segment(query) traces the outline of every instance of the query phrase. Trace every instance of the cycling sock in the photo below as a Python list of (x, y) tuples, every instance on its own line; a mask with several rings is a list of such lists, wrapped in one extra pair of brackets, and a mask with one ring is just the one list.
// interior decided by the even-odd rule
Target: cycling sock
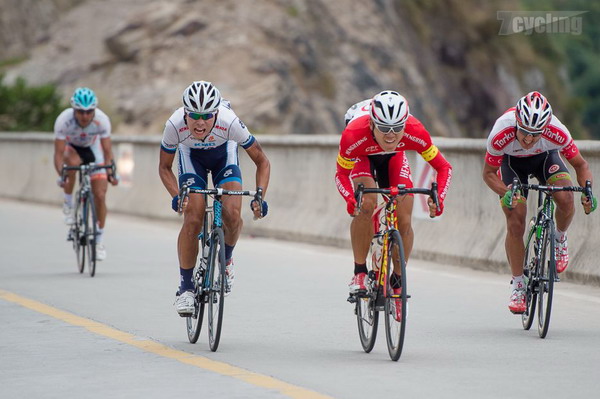
[(103, 240), (103, 234), (104, 230), (98, 227), (97, 226), (96, 244), (101, 244)]
[(193, 268), (191, 269), (186, 269), (180, 268), (180, 291), (178, 292), (182, 293), (188, 290), (192, 290), (194, 289), (193, 284)]
[(393, 289), (397, 289), (402, 287), (401, 280), (401, 276), (393, 272), (392, 273), (390, 276), (390, 282), (391, 286)]
[(368, 273), (368, 270), (366, 266), (366, 262), (365, 264), (359, 264), (355, 262), (354, 265), (354, 273), (355, 275), (361, 273)]
[(512, 288), (515, 289), (523, 289), (525, 285), (524, 279), (524, 275), (523, 274), (519, 276), (513, 276), (512, 279)]
[(566, 236), (566, 232), (564, 232), (560, 231), (557, 227), (556, 231), (556, 235), (555, 240), (560, 242), (564, 241)]
[(226, 262), (228, 262), (230, 261), (232, 257), (232, 253), (234, 249), (235, 245), (233, 246), (231, 246), (227, 244), (225, 244), (225, 254)]
[(72, 205), (73, 201), (73, 195), (71, 194), (66, 194), (65, 192), (64, 197), (64, 202), (70, 204), (68, 205)]

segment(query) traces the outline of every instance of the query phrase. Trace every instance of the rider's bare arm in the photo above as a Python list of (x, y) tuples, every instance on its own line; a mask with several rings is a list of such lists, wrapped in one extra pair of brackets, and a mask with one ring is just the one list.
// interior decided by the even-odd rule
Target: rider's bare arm
[(64, 153), (66, 146), (66, 140), (55, 139), (54, 144), (54, 163), (55, 169), (60, 177), (62, 174), (62, 168), (64, 160), (63, 159)]
[(256, 186), (263, 188), (263, 199), (266, 193), (269, 182), (270, 174), (270, 163), (258, 141), (255, 141), (250, 147), (246, 149), (249, 156), (255, 164), (257, 169), (256, 172)]
[(588, 163), (580, 154), (576, 155), (567, 161), (572, 165), (576, 172), (577, 181), (580, 186), (585, 188), (586, 181), (593, 182), (592, 174)]
[(172, 170), (173, 161), (175, 157), (175, 153), (168, 153), (161, 149), (159, 157), (159, 175), (162, 182), (165, 187), (171, 196), (173, 197), (179, 194), (179, 190), (177, 180)]

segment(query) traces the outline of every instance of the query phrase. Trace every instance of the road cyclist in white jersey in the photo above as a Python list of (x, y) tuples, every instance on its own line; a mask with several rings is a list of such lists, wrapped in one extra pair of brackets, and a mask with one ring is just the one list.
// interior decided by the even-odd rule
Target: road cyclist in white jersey
[[(575, 170), (578, 184), (584, 188), (587, 180), (592, 182), (592, 174), (587, 161), (581, 155), (568, 130), (553, 113), (550, 105), (546, 98), (536, 90), (521, 98), (514, 107), (509, 109), (497, 119), (489, 135), (483, 173), (483, 179), (490, 189), (500, 196), (500, 204), (506, 217), (507, 229), (505, 241), (507, 256), (512, 273), (511, 294), (508, 307), (512, 313), (523, 314), (526, 310), (526, 281), (523, 270), (525, 247), (523, 237), (525, 232), (527, 208), (526, 206), (527, 192), (519, 193), (511, 199), (511, 188), (514, 177), (522, 184), (527, 184), (529, 175), (534, 175), (543, 185), (564, 186), (573, 186), (567, 166), (561, 157), (565, 158)], [(567, 268), (569, 260), (567, 241), (567, 230), (574, 216), (574, 196), (572, 191), (561, 191), (553, 193), (553, 199), (556, 206), (555, 214), (557, 231), (555, 246), (557, 272), (561, 273)], [(597, 208), (597, 199), (582, 195), (581, 200), (585, 213), (588, 214)]]
[[(159, 176), (172, 198), (171, 206), (175, 212), (179, 209), (179, 189), (184, 183), (191, 188), (204, 189), (208, 188), (208, 173), (211, 173), (213, 186), (229, 190), (242, 190), (242, 179), (238, 157), (238, 145), (242, 146), (256, 166), (256, 188), (262, 189), (263, 199), (267, 190), (270, 174), (270, 163), (259, 143), (233, 111), (229, 103), (221, 98), (220, 91), (209, 81), (196, 81), (185, 89), (183, 95), (183, 106), (175, 111), (167, 121), (164, 129), (159, 162)], [(187, 200), (182, 204), (184, 220), (178, 239), (178, 252), (180, 271), (180, 284), (175, 303), (176, 309), (180, 316), (187, 317), (194, 312), (193, 279), (193, 272), (198, 254), (198, 236), (201, 231), (205, 212), (205, 197), (200, 194), (190, 194)], [(225, 238), (225, 253), (228, 286), (226, 290), (230, 292), (233, 281), (233, 251), (242, 229), (241, 207), (242, 201), (241, 196), (223, 196), (223, 219)], [(256, 219), (266, 216), (268, 209), (267, 201), (262, 201), (262, 208), (255, 199), (249, 203)], [(176, 153), (178, 153), (178, 179), (173, 175), (172, 166)]]
[[(113, 163), (113, 157), (111, 139), (111, 124), (108, 116), (97, 107), (98, 101), (94, 92), (90, 88), (82, 87), (75, 90), (70, 100), (71, 108), (67, 108), (57, 117), (54, 127), (54, 165), (59, 177), (57, 184), (64, 189), (64, 196), (63, 211), (66, 224), (74, 224), (73, 207), (73, 191), (76, 178), (75, 171), (68, 172), (66, 180), (62, 180), (62, 165), (73, 166), (92, 163), (99, 165)], [(91, 173), (91, 183), (98, 222), (96, 241), (96, 260), (102, 260), (106, 259), (106, 249), (103, 243), (103, 236), (107, 213), (106, 200), (107, 187), (109, 181), (113, 186), (118, 184), (118, 178), (107, 173), (104, 168)]]

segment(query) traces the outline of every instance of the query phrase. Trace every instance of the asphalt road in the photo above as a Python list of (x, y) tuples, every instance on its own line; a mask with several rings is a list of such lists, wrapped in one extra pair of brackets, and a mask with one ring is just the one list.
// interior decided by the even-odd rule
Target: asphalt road
[(362, 352), (352, 305), (347, 303), (347, 285), (353, 269), (350, 250), (247, 237), (242, 238), (235, 249), (236, 279), (232, 294), (226, 299), (224, 328), (218, 352), (209, 351), (205, 327), (197, 344), (188, 344), (184, 321), (174, 312), (173, 303), (178, 280), (175, 246), (179, 224), (110, 214), (106, 231), (107, 260), (98, 264), (96, 277), (78, 273), (59, 208), (0, 200), (0, 398), (158, 398), (183, 396), (227, 398), (356, 398), (394, 396), (410, 398), (499, 398), (529, 395), (541, 398), (597, 398), (600, 391), (600, 289), (562, 282), (556, 286), (553, 314), (548, 337), (540, 340), (535, 329), (523, 331), (519, 318), (508, 313), (509, 276), (413, 260), (409, 264), (410, 303), (404, 353), (398, 363), (389, 360), (382, 323), (376, 345), (370, 355)]

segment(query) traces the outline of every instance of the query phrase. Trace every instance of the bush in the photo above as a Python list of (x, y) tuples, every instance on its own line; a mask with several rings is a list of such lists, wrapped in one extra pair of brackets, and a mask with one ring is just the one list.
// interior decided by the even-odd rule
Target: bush
[(25, 79), (19, 77), (12, 86), (4, 85), (4, 76), (0, 74), (0, 131), (53, 131), (54, 122), (57, 117), (66, 106), (61, 101), (61, 96), (54, 85), (49, 84), (40, 86), (27, 86)]

